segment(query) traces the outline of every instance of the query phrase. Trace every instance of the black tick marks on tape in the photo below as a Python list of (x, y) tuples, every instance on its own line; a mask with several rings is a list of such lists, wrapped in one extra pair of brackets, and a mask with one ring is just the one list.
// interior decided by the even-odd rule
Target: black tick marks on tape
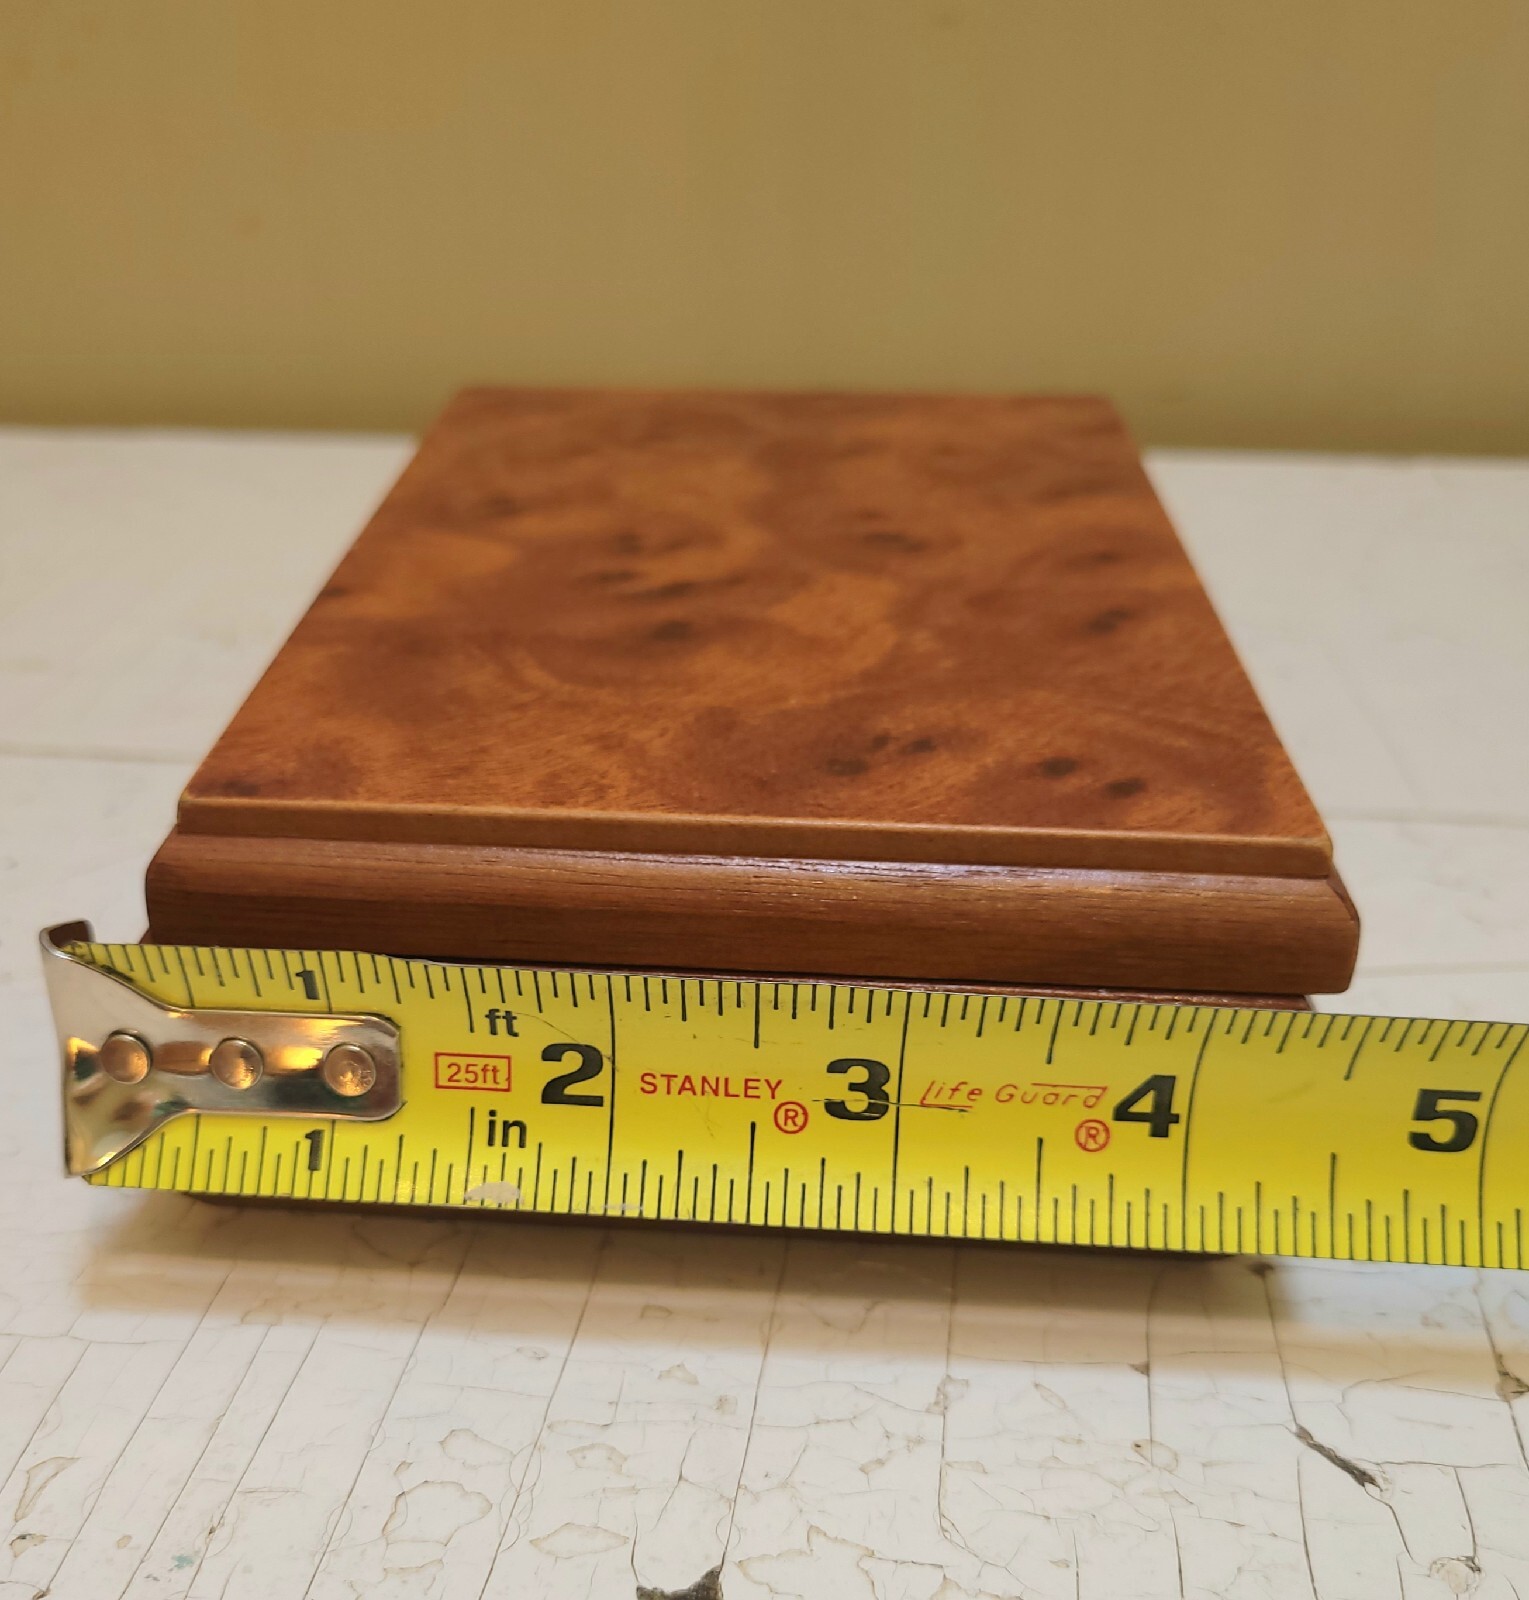
[(721, 1566), (710, 1570), (688, 1587), (670, 1590), (638, 1585), (636, 1591), (636, 1600), (723, 1600), (721, 1584)]

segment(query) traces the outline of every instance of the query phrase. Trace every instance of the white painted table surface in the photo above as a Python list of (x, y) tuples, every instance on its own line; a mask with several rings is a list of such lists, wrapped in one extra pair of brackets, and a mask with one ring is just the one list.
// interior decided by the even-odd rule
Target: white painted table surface
[[(1510, 1273), (813, 1240), (212, 1208), (185, 1198), (95, 1189), (59, 1176), (54, 1056), (32, 942), (39, 925), (84, 914), (119, 941), (141, 931), (140, 877), (185, 777), (407, 455), (402, 439), (15, 432), (0, 436), (0, 1598), (621, 1597), (688, 1588), (717, 1565), (726, 1599), (958, 1600), (962, 1597), (1529, 1597), (1529, 1280)], [(1529, 1016), (1529, 465), (1173, 453), (1151, 468), (1337, 838), (1341, 865), (1368, 921), (1354, 1008), (1511, 1020)]]

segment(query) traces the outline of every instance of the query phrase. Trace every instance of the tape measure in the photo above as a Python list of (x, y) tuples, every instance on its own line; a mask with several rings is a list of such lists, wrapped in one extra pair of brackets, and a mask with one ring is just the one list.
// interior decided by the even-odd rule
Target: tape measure
[(68, 1165), (97, 1184), (252, 1198), (460, 1208), (983, 1240), (1523, 1268), (1529, 1190), (1529, 1025), (953, 992), (920, 988), (483, 966), (348, 953), (98, 944), (78, 923), (42, 936), (62, 1048)]

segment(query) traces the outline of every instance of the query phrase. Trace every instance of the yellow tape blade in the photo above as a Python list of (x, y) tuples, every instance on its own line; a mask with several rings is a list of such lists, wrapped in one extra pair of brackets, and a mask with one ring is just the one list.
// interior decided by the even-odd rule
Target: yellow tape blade
[(92, 945), (76, 952), (171, 1006), (382, 1013), (403, 1032), (405, 1106), (385, 1122), (363, 1124), (215, 1115), (180, 1116), (91, 1181), (243, 1197), (456, 1207), (1081, 1245), (1523, 1267), (1529, 1108), (1525, 1026), (781, 982), (456, 965), (347, 953)]

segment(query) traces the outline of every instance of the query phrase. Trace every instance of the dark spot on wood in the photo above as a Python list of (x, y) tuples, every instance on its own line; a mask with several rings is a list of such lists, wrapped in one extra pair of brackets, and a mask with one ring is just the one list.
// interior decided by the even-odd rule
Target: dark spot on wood
[(1105, 634), (1113, 632), (1123, 623), (1131, 618), (1133, 614), (1130, 610), (1122, 608), (1112, 608), (1099, 613), (1088, 622), (1086, 631), (1096, 634)]
[(827, 760), (824, 764), (826, 770), (835, 776), (854, 776), (862, 774), (867, 770), (867, 764), (862, 758), (834, 757)]
[(1077, 770), (1078, 762), (1072, 758), (1060, 756), (1046, 759), (1039, 763), (1037, 770), (1044, 776), (1050, 778), (1063, 778)]
[(1133, 486), (1124, 482), (1118, 472), (1106, 470), (1087, 472), (1079, 465), (1066, 470), (1066, 475), (1037, 482), (1028, 488), (1026, 497), (1032, 504), (1047, 505), (1060, 504), (1095, 497), (1119, 495), (1122, 491), (1129, 492)]
[(697, 584), (690, 580), (679, 580), (638, 592), (630, 598), (648, 600), (665, 600), (685, 597), (695, 591)]
[(629, 581), (641, 575), (634, 569), (624, 568), (596, 570), (587, 575), (587, 582), (602, 585), (620, 583)]
[(885, 549), (908, 553), (920, 552), (928, 547), (925, 541), (900, 530), (878, 529), (865, 532), (861, 537), (867, 543)]
[(350, 591), (347, 586), (337, 583), (331, 583), (324, 586), (319, 592), (318, 598), (324, 600), (341, 598), (347, 595)]
[(902, 746), (902, 755), (916, 755), (930, 753), (937, 748), (935, 739), (927, 737), (920, 737), (910, 741)]
[(255, 797), (261, 793), (261, 785), (256, 781), (238, 778), (226, 778), (211, 787), (211, 792), (228, 797)]
[(646, 1586), (639, 1584), (636, 1588), (636, 1600), (724, 1600), (721, 1585), (721, 1569), (719, 1565), (711, 1569), (688, 1587), (672, 1590)]
[(691, 638), (695, 629), (691, 622), (681, 619), (675, 619), (663, 623), (651, 630), (650, 637), (659, 642), (675, 642)]
[(869, 749), (873, 752), (878, 752), (888, 747), (891, 742), (891, 734), (881, 733), (874, 736), (869, 742)]
[(520, 503), (511, 497), (503, 495), (491, 495), (479, 503), (478, 513), (481, 517), (490, 518), (512, 517), (519, 514), (521, 507)]
[(631, 531), (624, 531), (614, 535), (611, 540), (612, 548), (622, 554), (638, 554), (643, 550), (641, 535)]
[(1139, 793), (1146, 788), (1145, 781), (1139, 778), (1132, 777), (1112, 781), (1105, 786), (1106, 793), (1115, 798), (1127, 798)]

